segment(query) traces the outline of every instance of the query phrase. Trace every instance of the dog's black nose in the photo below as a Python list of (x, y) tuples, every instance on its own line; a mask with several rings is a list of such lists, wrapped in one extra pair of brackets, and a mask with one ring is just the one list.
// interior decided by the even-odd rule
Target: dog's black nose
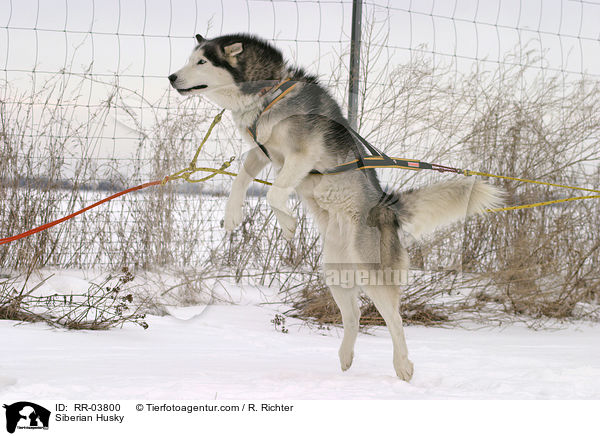
[(177, 79), (177, 75), (175, 74), (171, 74), (168, 78), (171, 83), (175, 82)]

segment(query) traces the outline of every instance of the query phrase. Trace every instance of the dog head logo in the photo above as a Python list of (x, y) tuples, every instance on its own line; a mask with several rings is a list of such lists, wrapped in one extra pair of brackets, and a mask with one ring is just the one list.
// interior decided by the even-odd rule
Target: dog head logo
[(17, 428), (22, 429), (48, 429), (50, 416), (50, 411), (34, 403), (22, 401), (9, 405), (2, 406), (6, 409), (6, 428), (9, 433), (14, 433)]

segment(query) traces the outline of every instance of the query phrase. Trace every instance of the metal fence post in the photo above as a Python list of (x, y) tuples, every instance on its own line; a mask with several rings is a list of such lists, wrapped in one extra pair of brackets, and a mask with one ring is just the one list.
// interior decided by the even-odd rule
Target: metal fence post
[(357, 129), (358, 94), (359, 90), (360, 58), (361, 33), (362, 11), (362, 0), (353, 0), (351, 39), (351, 51), (350, 56), (349, 79), (348, 110), (348, 120), (351, 127)]

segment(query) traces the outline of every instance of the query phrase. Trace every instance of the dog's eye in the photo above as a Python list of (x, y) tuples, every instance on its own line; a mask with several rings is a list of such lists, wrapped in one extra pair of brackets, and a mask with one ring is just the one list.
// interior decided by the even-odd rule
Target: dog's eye
[(205, 60), (201, 59), (197, 62), (197, 65), (205, 64), (206, 62)]

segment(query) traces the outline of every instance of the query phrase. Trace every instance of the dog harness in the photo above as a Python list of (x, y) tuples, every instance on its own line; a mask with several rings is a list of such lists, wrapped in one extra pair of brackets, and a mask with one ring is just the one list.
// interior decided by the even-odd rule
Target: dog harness
[[(354, 139), (358, 140), (369, 152), (370, 156), (360, 156), (356, 159), (344, 163), (327, 170), (321, 171), (314, 169), (309, 172), (309, 174), (335, 174), (351, 170), (361, 170), (371, 168), (398, 168), (414, 170), (429, 169), (429, 170), (446, 171), (453, 168), (445, 167), (440, 165), (427, 163), (417, 160), (390, 157), (372, 145), (357, 132), (347, 124), (345, 122), (344, 126)], [(279, 101), (285, 97), (300, 82), (292, 81), (289, 77), (274, 86), (264, 88), (260, 91), (260, 95), (263, 96), (270, 92), (271, 98), (265, 107), (247, 130), (255, 142), (264, 154), (271, 160), (271, 156), (265, 146), (257, 140), (257, 125), (261, 116), (269, 110)]]
[(286, 95), (298, 84), (298, 82), (294, 82), (289, 78), (270, 88), (263, 88), (260, 92), (261, 97), (270, 91), (272, 93), (272, 97), (268, 104), (261, 112), (251, 126), (247, 128), (248, 133), (250, 134), (255, 142), (264, 154), (271, 160), (270, 154), (264, 145), (257, 140), (257, 124), (261, 116)]

